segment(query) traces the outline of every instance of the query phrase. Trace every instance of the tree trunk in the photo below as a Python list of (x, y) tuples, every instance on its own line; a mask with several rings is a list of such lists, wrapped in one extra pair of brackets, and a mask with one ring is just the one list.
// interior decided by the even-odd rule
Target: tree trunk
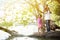
[(14, 32), (10, 30), (3, 27), (0, 27), (0, 30), (2, 30), (10, 34), (11, 35), (15, 34), (14, 33)]

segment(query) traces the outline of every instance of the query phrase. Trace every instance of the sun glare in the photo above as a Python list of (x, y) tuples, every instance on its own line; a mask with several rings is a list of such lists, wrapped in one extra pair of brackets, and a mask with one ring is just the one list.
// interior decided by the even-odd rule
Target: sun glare
[[(16, 21), (14, 20), (16, 15), (16, 19), (17, 17), (20, 19), (21, 16), (23, 15), (21, 14), (23, 10), (28, 11), (24, 9), (27, 9), (29, 6), (28, 4), (26, 4), (24, 0), (0, 0), (0, 3), (1, 5), (0, 5), (0, 18), (2, 17), (3, 18), (5, 19), (5, 21), (9, 22), (9, 21)], [(30, 26), (30, 25), (27, 27), (24, 28), (24, 27), (19, 26), (19, 28), (17, 27), (16, 28), (13, 27), (13, 29), (17, 31), (18, 30), (18, 32), (22, 33), (22, 34), (24, 34), (24, 35), (29, 35), (29, 34), (32, 34), (34, 31), (37, 31), (37, 29), (36, 26), (33, 26), (32, 25)], [(24, 20), (26, 20), (26, 18), (29, 18), (29, 16), (28, 15), (30, 15), (31, 13), (27, 12), (28, 14), (26, 17), (23, 18)], [(32, 18), (30, 17), (31, 19), (35, 19), (35, 17), (32, 17)], [(36, 20), (33, 20), (36, 21)], [(11, 28), (12, 29), (12, 28)], [(20, 28), (20, 29), (19, 29)]]

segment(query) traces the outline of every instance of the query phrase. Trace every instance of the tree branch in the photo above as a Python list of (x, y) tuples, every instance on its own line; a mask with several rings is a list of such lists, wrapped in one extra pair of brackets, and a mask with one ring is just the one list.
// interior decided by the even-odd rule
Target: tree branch
[(12, 31), (3, 27), (0, 27), (0, 30), (2, 30), (12, 35), (14, 34), (14, 31)]

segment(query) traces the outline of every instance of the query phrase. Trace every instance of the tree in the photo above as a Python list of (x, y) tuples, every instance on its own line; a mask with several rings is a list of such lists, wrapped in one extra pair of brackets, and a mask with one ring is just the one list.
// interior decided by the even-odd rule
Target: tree
[(60, 0), (53, 0), (52, 2), (48, 3), (50, 9), (52, 13), (51, 15), (51, 19), (54, 21), (56, 22), (54, 23), (60, 26), (60, 3), (58, 1)]
[[(43, 10), (44, 6), (43, 8), (44, 5), (48, 4), (50, 10), (52, 14), (51, 15), (51, 19), (55, 21), (60, 20), (59, 18), (60, 18), (59, 14), (60, 16), (60, 5), (59, 0), (22, 0), (24, 1), (19, 0), (15, 1), (14, 0), (11, 2), (8, 1), (7, 3), (3, 3), (6, 5), (2, 7), (5, 8), (1, 10), (4, 10), (5, 14), (5, 15), (0, 19), (4, 21), (2, 23), (1, 21), (1, 26), (4, 26), (2, 25), (7, 26), (6, 23), (9, 23), (8, 27), (9, 26), (10, 26), (16, 23), (19, 24), (28, 25), (26, 24), (33, 23), (37, 23), (35, 22), (38, 15), (42, 15), (43, 17)], [(7, 21), (9, 17), (9, 20), (10, 18), (9, 22)], [(53, 19), (56, 18), (56, 20)], [(43, 6), (41, 6), (42, 4)], [(54, 18), (54, 16), (55, 16), (55, 17)], [(31, 18), (32, 17), (34, 18)], [(12, 21), (11, 22), (11, 20), (12, 20)], [(35, 21), (34, 22), (34, 20), (35, 20)], [(59, 24), (60, 26), (60, 23)]]
[[(48, 5), (51, 12), (51, 19), (56, 22), (54, 23), (60, 26), (60, 0), (21, 0), (23, 1), (19, 0), (9, 0), (11, 1), (7, 1), (6, 4), (5, 2), (3, 7), (2, 5), (2, 9), (0, 8), (2, 10), (4, 11), (4, 16), (2, 17), (0, 17), (1, 22), (0, 20), (0, 26), (3, 26), (1, 27), (0, 28), (0, 29), (10, 33), (11, 35), (12, 33), (12, 32), (6, 28), (3, 28), (4, 26), (7, 27), (13, 26), (13, 23), (15, 25), (20, 24), (18, 25), (23, 24), (24, 26), (29, 24), (30, 23), (36, 23), (36, 19), (38, 15), (42, 15), (43, 17), (43, 10), (44, 6), (43, 8), (41, 5), (45, 6), (47, 4)], [(35, 21), (34, 22), (34, 20), (35, 20)], [(16, 23), (18, 24), (15, 24)]]

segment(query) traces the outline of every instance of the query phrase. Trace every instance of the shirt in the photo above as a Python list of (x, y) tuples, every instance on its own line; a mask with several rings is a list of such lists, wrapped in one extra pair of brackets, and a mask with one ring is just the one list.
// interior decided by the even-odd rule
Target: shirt
[(50, 12), (48, 11), (49, 12), (45, 12), (44, 17), (45, 20), (50, 20)]

